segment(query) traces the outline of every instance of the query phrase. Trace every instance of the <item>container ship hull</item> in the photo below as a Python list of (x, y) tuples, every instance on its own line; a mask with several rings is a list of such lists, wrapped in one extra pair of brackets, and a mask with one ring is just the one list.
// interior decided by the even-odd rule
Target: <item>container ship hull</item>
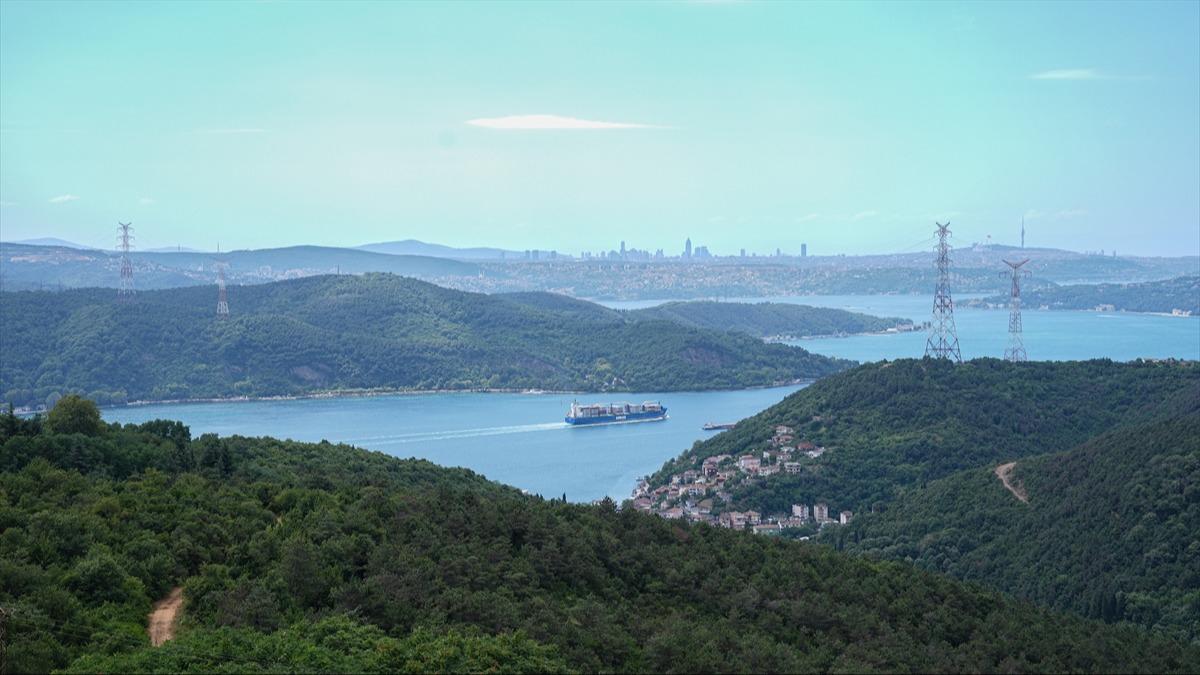
[(657, 421), (667, 419), (667, 408), (656, 403), (647, 403), (639, 405), (622, 404), (581, 406), (573, 404), (570, 413), (563, 419), (569, 424), (575, 426), (585, 426)]

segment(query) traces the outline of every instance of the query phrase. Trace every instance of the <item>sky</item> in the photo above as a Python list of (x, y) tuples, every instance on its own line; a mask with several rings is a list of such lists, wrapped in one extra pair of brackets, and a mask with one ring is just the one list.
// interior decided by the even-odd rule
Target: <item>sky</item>
[(1149, 255), (1200, 255), (1200, 2), (842, 3), (727, 2), (575, 3), (47, 2), (0, 1), (0, 239), (54, 236), (92, 246), (113, 247), (117, 221), (133, 221), (139, 247), (258, 248), (297, 244), (350, 245), (412, 238), (451, 245), (595, 251), (627, 246), (678, 253), (686, 236), (718, 253), (809, 249), (810, 255), (909, 251), (926, 247), (936, 220), (950, 220), (956, 243), (1017, 243), (1023, 216), (1029, 245)]

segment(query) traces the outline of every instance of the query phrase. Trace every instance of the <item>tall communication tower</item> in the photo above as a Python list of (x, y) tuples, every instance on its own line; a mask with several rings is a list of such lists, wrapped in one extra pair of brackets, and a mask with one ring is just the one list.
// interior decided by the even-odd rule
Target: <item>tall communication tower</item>
[(1025, 247), (1025, 219), (1022, 215), (1021, 232), (1021, 248), (1024, 249)]
[(1030, 260), (1026, 259), (1018, 262), (1003, 261), (1011, 268), (1011, 285), (1009, 327), (1009, 342), (1004, 354), (1005, 360), (1013, 362), (1027, 361), (1027, 354), (1023, 344), (1020, 290), (1020, 278), (1022, 274), (1028, 276), (1029, 272), (1019, 269)]
[(956, 362), (962, 362), (953, 312), (953, 303), (951, 295), (949, 278), (950, 259), (949, 255), (950, 247), (947, 240), (950, 234), (949, 223), (944, 224), (936, 223), (938, 242), (935, 248), (937, 255), (936, 264), (938, 275), (933, 306), (933, 315), (925, 352), (927, 357), (952, 359)]
[(133, 280), (133, 269), (129, 254), (133, 237), (131, 223), (119, 223), (118, 249), (121, 253), (120, 270), (120, 284), (118, 290), (118, 298), (124, 300), (131, 299), (134, 293)]

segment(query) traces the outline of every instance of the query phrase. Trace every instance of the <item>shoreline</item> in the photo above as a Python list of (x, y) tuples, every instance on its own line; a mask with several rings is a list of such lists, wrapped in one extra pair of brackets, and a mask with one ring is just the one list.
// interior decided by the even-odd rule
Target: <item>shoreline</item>
[(924, 331), (926, 329), (914, 322), (909, 329), (898, 330), (886, 329), (878, 331), (867, 331), (851, 333), (841, 333), (801, 336), (771, 336), (762, 338), (763, 342), (787, 344), (809, 340), (817, 340), (879, 335), (897, 335)]
[[(359, 398), (386, 396), (409, 396), (443, 394), (510, 394), (533, 395), (619, 395), (637, 393), (632, 391), (595, 392), (580, 390), (558, 390), (499, 388), (470, 388), (466, 389), (355, 389), (335, 390), (300, 394), (253, 396), (214, 397), (131, 401), (125, 403), (97, 406), (101, 410), (190, 404), (289, 401), (320, 399)], [(812, 384), (821, 378), (802, 378), (791, 381), (737, 388), (665, 391), (659, 394), (750, 391)], [(19, 416), (29, 416), (48, 413), (47, 409), (25, 409), (15, 408), (13, 413)]]
[[(1021, 311), (1052, 312), (1083, 312), (1099, 314), (1127, 314), (1143, 316), (1156, 316), (1172, 318), (1193, 318), (1200, 317), (1200, 313), (1176, 314), (1170, 311), (1150, 311), (1132, 310), (1120, 308), (1108, 309), (1098, 309), (1094, 307), (1079, 308), (1059, 307), (1042, 307), (1024, 306)], [(962, 303), (962, 308), (989, 311), (1008, 311), (1008, 306), (997, 303), (969, 303)]]

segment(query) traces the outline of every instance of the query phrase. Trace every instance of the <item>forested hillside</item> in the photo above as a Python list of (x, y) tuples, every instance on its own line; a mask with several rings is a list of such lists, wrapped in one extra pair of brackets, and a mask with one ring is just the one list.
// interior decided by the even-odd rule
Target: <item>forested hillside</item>
[[(830, 671), (1186, 672), (1200, 669), (1200, 651), (1123, 626), (1109, 626), (1044, 610), (903, 565), (868, 561), (820, 547), (669, 521), (606, 505), (579, 506), (522, 495), (471, 474), (340, 446), (205, 435), (196, 439), (179, 423), (159, 421), (121, 427), (103, 424), (90, 403), (68, 396), (42, 421), (0, 417), (0, 599), (8, 609), (8, 666), (14, 673), (65, 668), (72, 672), (361, 671), (560, 671), (763, 672)], [(182, 585), (185, 608), (178, 638), (151, 649), (144, 628), (151, 601)]]
[(597, 304), (556, 294), (531, 292), (504, 294), (500, 297), (531, 306), (567, 313), (582, 319), (618, 320), (622, 317), (640, 321), (667, 321), (688, 327), (744, 333), (760, 338), (779, 337), (802, 337), (876, 332), (913, 325), (910, 320), (892, 317), (879, 317), (838, 309), (779, 303), (747, 303), (704, 301), (672, 302), (637, 310), (612, 310)]
[(459, 292), (402, 277), (377, 274), (361, 276), (325, 276), (229, 289), (230, 319), (217, 320), (215, 286), (140, 292), (132, 302), (121, 304), (110, 289), (85, 289), (58, 293), (30, 292), (0, 293), (0, 399), (19, 405), (38, 405), (68, 392), (84, 393), (104, 403), (131, 400), (286, 395), (343, 389), (409, 389), (526, 388), (597, 391), (695, 390), (765, 385), (827, 375), (850, 365), (793, 347), (767, 344), (745, 335), (686, 327), (664, 321), (634, 321), (602, 312), (597, 316), (534, 307), (497, 297)]
[(759, 337), (799, 337), (876, 332), (913, 324), (909, 319), (879, 317), (838, 309), (779, 303), (735, 303), (704, 301), (690, 302), (674, 302), (629, 312), (631, 316), (641, 319), (672, 321), (684, 325), (717, 330), (744, 332)]
[[(1023, 300), (1027, 307), (1045, 307), (1053, 309), (1091, 310), (1099, 306), (1110, 305), (1117, 311), (1169, 313), (1177, 309), (1200, 315), (1200, 276), (1184, 276), (1166, 280), (1136, 283), (1120, 283), (1082, 284), (1036, 288), (1025, 293)], [(1006, 306), (1009, 300), (1002, 295), (982, 299), (978, 304)]]
[(1195, 390), (1171, 407), (1185, 410), (1152, 422), (1132, 425), (1100, 436), (1066, 452), (1031, 457), (1017, 462), (1011, 476), (1029, 501), (1024, 503), (1004, 488), (991, 466), (958, 474), (909, 492), (882, 513), (865, 515), (836, 533), (838, 542), (850, 550), (885, 558), (912, 561), (922, 567), (983, 584), (1053, 607), (1067, 609), (1108, 621), (1130, 621), (1153, 627), (1182, 640), (1200, 640), (1200, 394)]
[(922, 359), (870, 364), (824, 379), (681, 455), (652, 477), (652, 484), (660, 484), (672, 473), (697, 466), (707, 456), (763, 452), (780, 424), (793, 428), (797, 443), (804, 440), (827, 449), (819, 458), (805, 461), (802, 472), (744, 480), (733, 493), (734, 504), (766, 513), (786, 512), (793, 503), (827, 502), (833, 511), (849, 509), (857, 513), (882, 508), (902, 491), (968, 468), (995, 466), (999, 462), (1068, 449), (1111, 428), (1153, 415), (1159, 406), (1195, 392), (1200, 385), (1200, 366), (1194, 363), (1032, 362), (1015, 364), (993, 359), (979, 359), (957, 365), (944, 360)]

